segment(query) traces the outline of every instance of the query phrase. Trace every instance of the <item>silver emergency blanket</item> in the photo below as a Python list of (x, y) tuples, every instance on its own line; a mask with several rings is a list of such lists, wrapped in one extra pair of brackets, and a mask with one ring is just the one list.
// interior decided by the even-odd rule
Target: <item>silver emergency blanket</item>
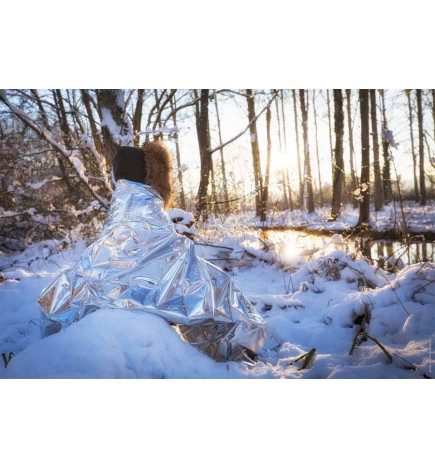
[(157, 314), (175, 326), (182, 338), (218, 361), (245, 359), (245, 349), (255, 352), (264, 344), (266, 334), (264, 321), (252, 305), (225, 272), (198, 256), (195, 245), (190, 239), (177, 233), (171, 220), (164, 210), (162, 198), (150, 186), (125, 180), (118, 180), (100, 238), (87, 248), (73, 268), (64, 272), (43, 290), (38, 300), (38, 304), (43, 314), (43, 335), (56, 332), (99, 308), (114, 308), (129, 311)]

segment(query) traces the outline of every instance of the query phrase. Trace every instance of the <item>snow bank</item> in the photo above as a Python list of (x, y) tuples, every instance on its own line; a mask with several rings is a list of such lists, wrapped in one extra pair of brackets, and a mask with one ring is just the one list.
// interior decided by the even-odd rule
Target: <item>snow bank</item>
[(235, 364), (229, 365), (216, 363), (188, 344), (183, 342), (172, 327), (161, 318), (150, 314), (137, 314), (122, 310), (100, 310), (71, 326), (63, 332), (34, 343), (12, 360), (2, 377), (7, 378), (211, 378), (240, 376), (241, 372), (235, 372)]
[[(226, 237), (225, 244), (235, 249), (229, 255), (239, 257), (235, 263), (225, 259), (235, 282), (245, 293), (265, 319), (269, 338), (252, 367), (236, 363), (218, 364), (181, 340), (173, 329), (159, 317), (122, 310), (99, 310), (59, 334), (40, 340), (38, 327), (39, 313), (34, 303), (42, 288), (63, 270), (71, 266), (86, 246), (84, 241), (50, 256), (54, 243), (36, 244), (15, 258), (0, 257), (6, 280), (0, 286), (2, 310), (0, 317), (0, 353), (15, 353), (6, 370), (0, 371), (0, 378), (66, 377), (81, 378), (369, 378), (421, 378), (425, 375), (432, 376), (435, 363), (433, 348), (435, 341), (435, 264), (429, 263), (407, 266), (396, 274), (383, 271), (370, 264), (364, 257), (353, 258), (343, 250), (319, 252), (309, 260), (299, 257), (288, 259), (284, 269), (268, 263), (273, 257), (274, 251), (242, 263), (241, 245), (235, 238)], [(368, 310), (369, 314), (366, 332), (381, 342), (393, 357), (392, 364), (379, 346), (370, 340), (361, 342), (349, 356), (350, 347)], [(301, 370), (302, 360), (294, 361), (314, 349), (314, 359), (306, 369)], [(329, 248), (341, 245), (338, 237)]]

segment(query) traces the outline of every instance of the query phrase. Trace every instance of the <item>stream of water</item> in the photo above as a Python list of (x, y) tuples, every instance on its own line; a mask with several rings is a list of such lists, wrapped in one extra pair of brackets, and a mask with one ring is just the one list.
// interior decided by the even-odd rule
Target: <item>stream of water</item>
[(344, 249), (351, 253), (360, 252), (365, 256), (373, 261), (376, 265), (386, 269), (428, 261), (435, 261), (435, 243), (426, 241), (415, 241), (408, 244), (404, 242), (395, 240), (374, 240), (355, 237), (346, 239), (344, 244), (340, 242), (341, 236), (329, 236), (313, 234), (290, 230), (279, 231), (274, 230), (257, 231), (259, 246), (265, 242), (272, 242), (279, 253), (287, 257), (298, 256), (310, 257), (315, 253), (321, 251), (326, 252), (339, 249)]
[[(344, 250), (351, 254), (360, 253), (371, 260), (377, 266), (390, 271), (412, 264), (428, 261), (435, 261), (435, 243), (427, 241), (414, 241), (408, 244), (397, 240), (380, 239), (372, 240), (367, 238), (355, 237), (344, 239), (339, 235), (332, 236), (328, 235), (307, 233), (290, 229), (284, 230), (274, 230), (247, 228), (240, 229), (235, 227), (234, 233), (230, 232), (236, 238), (246, 246), (249, 245), (259, 249), (267, 250), (272, 249), (284, 260), (289, 260), (296, 257), (304, 257), (308, 259), (316, 255), (329, 253), (335, 250)], [(214, 260), (219, 261), (215, 256)]]

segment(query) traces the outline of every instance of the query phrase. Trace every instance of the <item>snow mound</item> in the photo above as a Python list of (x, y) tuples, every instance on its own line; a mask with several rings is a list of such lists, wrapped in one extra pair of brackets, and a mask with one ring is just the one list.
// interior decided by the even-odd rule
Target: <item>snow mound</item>
[(225, 364), (215, 362), (179, 338), (175, 330), (161, 318), (150, 314), (137, 314), (130, 311), (101, 309), (69, 327), (64, 331), (29, 345), (25, 350), (12, 359), (2, 378), (223, 378), (240, 377), (245, 366), (233, 363)]

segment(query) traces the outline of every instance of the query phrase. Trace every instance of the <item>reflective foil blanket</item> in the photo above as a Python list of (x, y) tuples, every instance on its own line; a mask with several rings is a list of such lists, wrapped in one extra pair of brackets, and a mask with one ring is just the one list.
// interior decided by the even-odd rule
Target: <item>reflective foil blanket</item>
[(173, 223), (164, 209), (161, 197), (149, 186), (125, 180), (119, 180), (114, 191), (109, 211), (100, 238), (87, 248), (73, 268), (64, 272), (43, 290), (37, 302), (43, 314), (43, 334), (48, 335), (56, 332), (100, 308), (113, 308), (140, 313), (151, 313), (159, 315), (175, 326), (182, 338), (218, 361), (244, 359), (246, 349), (255, 352), (264, 344), (266, 333), (264, 321), (252, 305), (225, 272), (197, 255), (195, 244), (186, 237), (176, 233)]

